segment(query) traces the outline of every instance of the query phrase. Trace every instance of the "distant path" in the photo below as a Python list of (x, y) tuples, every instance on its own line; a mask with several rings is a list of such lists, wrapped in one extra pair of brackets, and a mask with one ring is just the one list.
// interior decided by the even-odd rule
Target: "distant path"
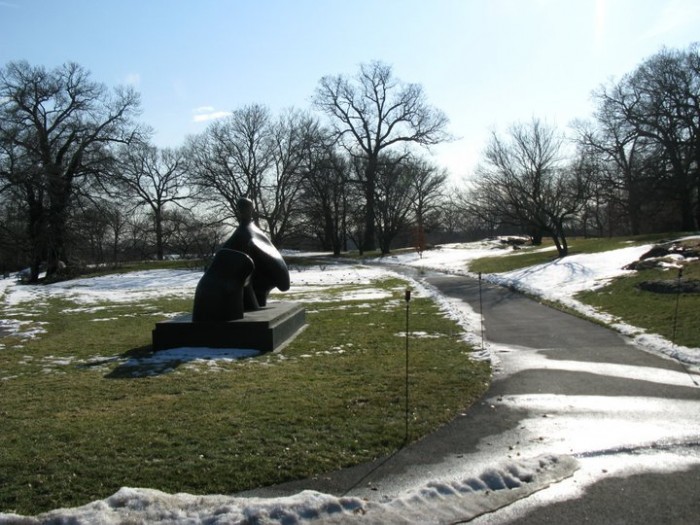
[[(434, 479), (451, 479), (518, 456), (528, 458), (548, 454), (565, 454), (579, 458), (581, 470), (570, 479), (559, 484), (588, 482), (590, 489), (583, 498), (566, 500), (555, 505), (546, 499), (549, 488), (493, 513), (476, 519), (473, 523), (556, 523), (607, 522), (606, 517), (625, 517), (629, 523), (695, 523), (700, 513), (700, 498), (687, 498), (700, 484), (700, 387), (700, 375), (691, 376), (679, 363), (639, 350), (614, 331), (543, 305), (508, 289), (484, 283), (481, 292), (486, 339), (498, 359), (498, 370), (483, 400), (442, 428), (403, 449), (390, 458), (328, 474), (318, 479), (300, 481), (253, 491), (245, 495), (277, 496), (293, 494), (304, 489), (356, 496), (376, 501), (391, 498)], [(432, 273), (423, 279), (446, 296), (465, 302), (478, 312), (480, 303), (479, 282), (469, 277)], [(670, 457), (691, 463), (690, 469), (668, 473), (641, 470), (635, 477), (615, 477), (615, 465), (658, 458), (659, 466)]]

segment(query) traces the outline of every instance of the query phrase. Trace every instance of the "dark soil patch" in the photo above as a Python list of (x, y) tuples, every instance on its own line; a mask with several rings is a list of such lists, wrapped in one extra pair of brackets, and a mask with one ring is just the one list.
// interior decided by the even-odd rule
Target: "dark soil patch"
[(700, 293), (700, 280), (690, 279), (670, 279), (668, 280), (652, 280), (640, 282), (637, 286), (639, 289), (655, 293), (670, 294), (675, 294), (680, 293), (691, 294)]

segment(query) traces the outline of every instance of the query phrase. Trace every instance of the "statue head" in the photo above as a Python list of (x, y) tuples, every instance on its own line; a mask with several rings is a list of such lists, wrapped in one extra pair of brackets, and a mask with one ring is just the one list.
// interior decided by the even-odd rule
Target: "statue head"
[(252, 200), (244, 197), (238, 198), (237, 205), (238, 211), (237, 216), (240, 223), (245, 223), (252, 222), (253, 218), (254, 210), (254, 205)]

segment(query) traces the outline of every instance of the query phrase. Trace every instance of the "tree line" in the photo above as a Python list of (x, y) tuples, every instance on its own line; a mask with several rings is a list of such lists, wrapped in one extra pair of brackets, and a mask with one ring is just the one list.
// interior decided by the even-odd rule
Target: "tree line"
[(684, 50), (664, 49), (647, 59), (632, 72), (593, 91), (596, 110), (591, 118), (574, 122), (568, 138), (553, 126), (536, 118), (527, 123), (516, 123), (504, 134), (493, 133), (467, 192), (459, 196), (459, 207), (490, 231), (496, 231), (505, 225), (518, 228), (536, 242), (547, 236), (552, 238), (561, 257), (568, 254), (567, 232), (598, 236), (670, 231), (695, 231), (700, 225), (700, 49), (696, 42)]
[(49, 276), (87, 266), (135, 259), (177, 257), (207, 258), (219, 247), (232, 223), (238, 198), (244, 195), (255, 202), (258, 221), (278, 247), (310, 247), (338, 254), (351, 248), (386, 253), (398, 245), (424, 248), (427, 241), (460, 240), (502, 233), (526, 233), (536, 242), (551, 236), (561, 256), (568, 254), (567, 234), (607, 235), (665, 230), (694, 230), (700, 221), (699, 191), (700, 139), (700, 57), (697, 43), (684, 50), (663, 49), (621, 79), (594, 91), (597, 110), (590, 120), (576, 122), (568, 135), (539, 119), (512, 125), (505, 134), (493, 132), (474, 175), (461, 187), (450, 187), (448, 173), (425, 156), (425, 148), (450, 140), (447, 115), (429, 103), (421, 85), (397, 80), (390, 66), (379, 62), (364, 63), (354, 76), (326, 76), (319, 80), (310, 109), (291, 108), (275, 115), (262, 103), (237, 108), (176, 148), (158, 148), (152, 143), (153, 130), (139, 121), (140, 97), (132, 88), (110, 88), (93, 80), (83, 67), (71, 62), (51, 70), (22, 61), (9, 63), (0, 70), (0, 262), (3, 271), (29, 267), (32, 282), (45, 270)]

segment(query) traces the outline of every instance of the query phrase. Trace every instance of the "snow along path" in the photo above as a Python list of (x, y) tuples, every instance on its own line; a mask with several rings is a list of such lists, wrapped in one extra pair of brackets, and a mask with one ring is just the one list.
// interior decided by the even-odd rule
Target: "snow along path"
[[(509, 272), (482, 275), (484, 281), (512, 288), (521, 292), (565, 305), (589, 318), (600, 321), (632, 339), (638, 346), (656, 354), (667, 356), (694, 367), (700, 366), (700, 348), (690, 348), (674, 344), (660, 336), (628, 324), (579, 301), (574, 297), (578, 292), (601, 288), (617, 277), (633, 273), (629, 270), (625, 270), (625, 266), (637, 260), (654, 245), (645, 245), (625, 248), (599, 253), (570, 255), (565, 258)], [(508, 255), (512, 252), (496, 242), (486, 241), (474, 243), (443, 245), (434, 250), (424, 251), (421, 258), (416, 252), (383, 258), (382, 262), (390, 266), (399, 265), (423, 271), (435, 271), (456, 275), (477, 276), (466, 271), (469, 261), (486, 256)], [(700, 238), (694, 235), (685, 239)]]
[(0, 513), (0, 524), (24, 525), (57, 523), (118, 525), (125, 523), (173, 524), (197, 523), (220, 524), (252, 523), (259, 524), (334, 524), (444, 523), (463, 521), (507, 505), (569, 475), (577, 467), (573, 458), (548, 456), (526, 461), (512, 461), (498, 467), (487, 469), (478, 476), (447, 482), (433, 482), (393, 500), (379, 503), (355, 497), (338, 497), (313, 491), (304, 491), (291, 496), (276, 498), (247, 498), (219, 495), (198, 496), (186, 494), (167, 494), (157, 490), (123, 488), (111, 497), (72, 509), (58, 509), (32, 518)]
[[(461, 424), (460, 439), (476, 441), (477, 447), (468, 458), (474, 463), (488, 460), (489, 452), (506, 451), (511, 457), (529, 457), (537, 453), (572, 454), (579, 462), (580, 468), (570, 479), (487, 517), (476, 519), (475, 523), (526, 523), (540, 512), (539, 507), (584, 498), (584, 511), (605, 516), (610, 501), (587, 495), (599, 485), (612, 482), (613, 489), (623, 495), (631, 475), (647, 493), (645, 498), (665, 504), (648, 511), (647, 522), (665, 522), (667, 506), (685, 510), (680, 518), (693, 521), (700, 515), (700, 501), (679, 501), (687, 491), (683, 485), (697, 476), (676, 473), (700, 472), (700, 375), (673, 360), (642, 351), (627, 339), (609, 330), (544, 306), (506, 288), (485, 284), (479, 292), (478, 281), (457, 276), (427, 275), (425, 281), (456, 301), (460, 299), (477, 310), (483, 304), (487, 348), (498, 358), (494, 380), (484, 403), (471, 409)], [(623, 499), (615, 504), (633, 515), (638, 503)], [(577, 514), (573, 522), (582, 522), (587, 515)], [(565, 522), (555, 516), (550, 523)]]

